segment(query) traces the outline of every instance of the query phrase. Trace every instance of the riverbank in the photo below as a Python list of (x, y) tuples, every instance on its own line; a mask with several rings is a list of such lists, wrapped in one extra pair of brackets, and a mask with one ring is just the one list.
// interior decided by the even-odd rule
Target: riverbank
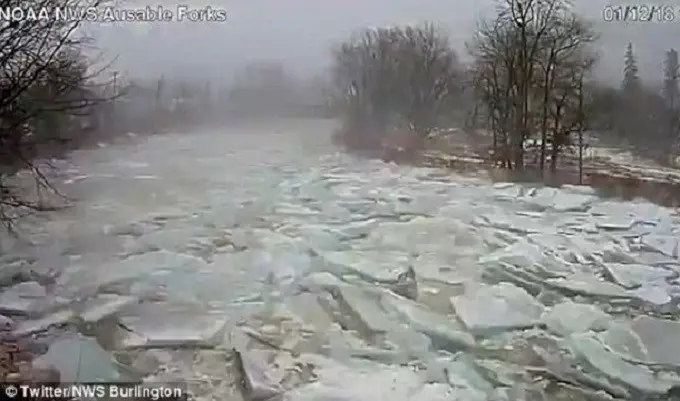
[(415, 160), (420, 165), (446, 168), (461, 174), (470, 174), (487, 178), (494, 182), (511, 182), (552, 186), (569, 185), (578, 185), (594, 188), (601, 197), (629, 200), (640, 197), (661, 205), (676, 208), (680, 205), (680, 170), (662, 166), (652, 160), (635, 157), (625, 150), (599, 146), (589, 147), (584, 153), (582, 176), (579, 172), (578, 160), (576, 155), (563, 154), (555, 173), (547, 171), (542, 174), (530, 162), (525, 170), (519, 173), (495, 166), (486, 152), (490, 148), (489, 139), (454, 130), (427, 142), (425, 151)]

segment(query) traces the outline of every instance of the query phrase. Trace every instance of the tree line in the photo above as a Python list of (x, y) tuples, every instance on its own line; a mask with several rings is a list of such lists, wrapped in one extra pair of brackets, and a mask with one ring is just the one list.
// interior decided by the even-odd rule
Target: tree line
[[(161, 132), (167, 129), (199, 124), (223, 123), (225, 118), (231, 119), (252, 112), (257, 119), (264, 113), (296, 113), (304, 115), (318, 115), (326, 111), (316, 93), (320, 85), (303, 85), (291, 79), (281, 66), (248, 66), (243, 70), (248, 74), (236, 78), (236, 85), (227, 86), (196, 77), (178, 79), (161, 76), (150, 80), (129, 80), (112, 70), (106, 58), (112, 56), (99, 53), (94, 39), (88, 35), (87, 23), (78, 19), (26, 18), (0, 21), (0, 225), (10, 229), (19, 216), (52, 209), (42, 196), (28, 196), (15, 178), (18, 171), (29, 171), (35, 180), (38, 195), (57, 192), (45, 175), (45, 168), (51, 157), (60, 156), (73, 149), (105, 142), (120, 134)], [(20, 8), (75, 10), (111, 6), (110, 0), (0, 0), (0, 9)]]
[(629, 44), (625, 52), (622, 81), (620, 88), (596, 81), (594, 70), (600, 57), (596, 49), (599, 37), (592, 23), (575, 12), (567, 0), (500, 0), (495, 16), (481, 21), (466, 46), (472, 61), (464, 64), (448, 42), (446, 33), (431, 23), (414, 26), (400, 26), (359, 31), (334, 49), (333, 78), (336, 99), (334, 105), (344, 124), (337, 138), (350, 148), (378, 148), (392, 135), (406, 139), (406, 145), (415, 151), (423, 147), (427, 137), (440, 126), (463, 121), (468, 128), (481, 128), (492, 136), (492, 154), (495, 162), (504, 168), (521, 171), (530, 168), (555, 172), (561, 157), (568, 152), (582, 153), (590, 136), (595, 132), (607, 141), (628, 145), (668, 162), (669, 149), (676, 149), (680, 132), (677, 51), (669, 50), (666, 56), (662, 89), (643, 83), (639, 76), (633, 45)]
[[(116, 72), (106, 58), (111, 56), (99, 53), (93, 38), (89, 36), (86, 22), (79, 19), (24, 18), (0, 21), (0, 226), (11, 229), (19, 217), (52, 208), (44, 195), (58, 193), (46, 176), (50, 158), (63, 156), (67, 152), (76, 148), (92, 145), (129, 132), (143, 133), (155, 131), (166, 126), (198, 118), (196, 109), (205, 105), (204, 86), (197, 90), (194, 83), (168, 81), (162, 78), (153, 82), (126, 81)], [(31, 7), (35, 10), (59, 8), (63, 10), (90, 9), (112, 5), (109, 0), (0, 0), (0, 9), (17, 9)], [(25, 185), (14, 176), (20, 171), (29, 172), (35, 181), (36, 193), (27, 197)]]
[[(86, 22), (78, 19), (26, 18), (0, 21), (0, 225), (10, 229), (19, 217), (52, 208), (42, 195), (55, 194), (56, 190), (47, 178), (45, 168), (51, 157), (60, 156), (73, 149), (100, 143), (120, 134), (156, 132), (165, 128), (198, 123), (215, 116), (223, 116), (220, 110), (215, 110), (214, 98), (218, 95), (207, 80), (169, 79), (161, 76), (156, 80), (127, 80), (112, 69), (106, 58), (112, 56), (99, 53), (93, 38), (89, 36)], [(0, 9), (20, 8), (76, 10), (110, 6), (109, 0), (0, 0)], [(38, 196), (27, 196), (24, 185), (15, 177), (18, 171), (28, 171), (35, 181)]]
[[(498, 13), (480, 23), (466, 46), (472, 61), (463, 63), (442, 29), (431, 23), (363, 30), (354, 34), (334, 49), (329, 88), (322, 81), (311, 85), (311, 113), (326, 114), (326, 97), (331, 98), (330, 107), (343, 123), (338, 139), (352, 149), (380, 149), (396, 132), (407, 150), (422, 150), (428, 137), (440, 127), (463, 123), (470, 129), (487, 133), (491, 137), (493, 161), (504, 168), (521, 171), (530, 167), (553, 172), (566, 153), (583, 150), (593, 131), (606, 140), (629, 145), (665, 161), (680, 148), (680, 92), (678, 88), (678, 53), (669, 49), (660, 86), (641, 81), (632, 43), (625, 52), (622, 82), (619, 87), (599, 83), (593, 74), (600, 55), (594, 50), (599, 36), (590, 22), (573, 12), (567, 0), (498, 0)], [(40, 188), (51, 189), (34, 160), (38, 156), (66, 150), (117, 132), (180, 119), (200, 119), (217, 106), (214, 114), (222, 116), (224, 103), (248, 108), (271, 96), (272, 90), (285, 91), (281, 108), (302, 85), (292, 84), (286, 73), (270, 65), (251, 69), (240, 82), (256, 83), (214, 90), (206, 81), (176, 82), (161, 77), (156, 81), (123, 82), (115, 73), (105, 79), (92, 57), (93, 43), (80, 21), (28, 20), (0, 22), (0, 223), (10, 223), (15, 216), (41, 209), (41, 203), (26, 200), (13, 184), (12, 175), (19, 170), (31, 170)], [(100, 7), (105, 0), (34, 0), (33, 7)], [(26, 4), (17, 0), (0, 0), (0, 7), (18, 7)], [(147, 104), (153, 113), (139, 105)]]

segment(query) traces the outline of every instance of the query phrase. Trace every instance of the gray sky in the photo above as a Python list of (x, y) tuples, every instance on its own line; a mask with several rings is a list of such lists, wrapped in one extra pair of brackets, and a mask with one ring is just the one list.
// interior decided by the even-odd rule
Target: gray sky
[[(235, 69), (250, 61), (263, 60), (280, 60), (297, 75), (306, 76), (318, 73), (328, 64), (330, 46), (360, 27), (431, 21), (437, 23), (450, 33), (454, 44), (463, 52), (464, 43), (471, 35), (478, 18), (493, 9), (493, 0), (356, 0), (334, 1), (302, 0), (219, 0), (204, 3), (194, 0), (191, 7), (200, 8), (206, 3), (229, 12), (228, 21), (208, 23), (189, 22), (135, 23), (131, 22), (96, 27), (99, 47), (111, 56), (118, 55), (116, 68), (132, 76), (154, 77), (162, 73), (169, 75), (204, 75), (228, 80)], [(663, 54), (667, 48), (680, 45), (680, 19), (674, 24), (654, 23), (627, 25), (602, 22), (602, 10), (608, 0), (576, 0), (577, 9), (593, 18), (603, 33), (600, 47), (603, 57), (598, 73), (602, 78), (614, 81), (620, 78), (623, 53), (627, 42), (633, 41), (640, 56), (641, 75), (650, 79), (659, 76)], [(138, 0), (133, 4), (165, 5), (174, 11), (178, 3)], [(131, 0), (119, 7), (132, 7)]]

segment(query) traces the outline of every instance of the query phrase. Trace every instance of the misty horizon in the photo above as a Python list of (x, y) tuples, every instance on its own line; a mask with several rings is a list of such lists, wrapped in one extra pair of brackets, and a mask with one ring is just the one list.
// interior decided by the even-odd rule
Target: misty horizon
[[(208, 3), (213, 7), (226, 9), (228, 13), (227, 22), (179, 22), (99, 24), (89, 28), (96, 40), (96, 46), (110, 60), (115, 58), (112, 68), (131, 78), (153, 78), (162, 75), (180, 78), (201, 76), (209, 79), (230, 81), (238, 70), (249, 63), (264, 61), (280, 62), (294, 76), (307, 78), (323, 74), (330, 63), (332, 47), (355, 31), (369, 27), (434, 22), (448, 33), (452, 43), (462, 60), (466, 59), (465, 43), (470, 40), (480, 18), (491, 15), (495, 8), (493, 0), (449, 2), (441, 0), (428, 0), (423, 2), (371, 0), (338, 4), (312, 2), (308, 0), (289, 0), (273, 3), (254, 3), (232, 0)], [(673, 36), (680, 37), (680, 25), (655, 22), (631, 24), (603, 22), (602, 7), (613, 2), (576, 0), (575, 9), (594, 23), (601, 36), (598, 46), (601, 58), (596, 71), (597, 79), (613, 83), (621, 79), (623, 56), (626, 44), (632, 42), (639, 60), (641, 78), (647, 80), (660, 79), (663, 56), (666, 50), (680, 45), (672, 40)], [(156, 6), (161, 5), (175, 7), (179, 4), (142, 2), (126, 2), (118, 7)], [(199, 3), (191, 7), (199, 8), (209, 5)]]

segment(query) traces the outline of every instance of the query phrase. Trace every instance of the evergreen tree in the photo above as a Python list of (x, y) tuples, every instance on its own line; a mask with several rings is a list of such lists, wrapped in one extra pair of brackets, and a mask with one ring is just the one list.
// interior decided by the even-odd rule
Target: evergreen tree
[(678, 57), (678, 52), (674, 49), (670, 49), (666, 54), (664, 65), (663, 95), (668, 111), (668, 137), (672, 142), (673, 152), (677, 154), (679, 142), (678, 132), (680, 128), (680, 116), (678, 113), (678, 104), (680, 101), (680, 89), (678, 85), (678, 80), (680, 71), (680, 67)]
[(678, 52), (674, 49), (670, 49), (666, 54), (664, 65), (663, 95), (669, 110), (675, 110), (678, 106), (678, 102), (680, 99), (680, 89), (678, 85), (678, 80), (680, 71), (680, 67), (678, 59)]
[(629, 94), (636, 92), (640, 89), (641, 85), (640, 80), (638, 73), (637, 60), (634, 53), (632, 43), (629, 43), (626, 50), (624, 58), (624, 75), (622, 83), (622, 89), (624, 93)]

